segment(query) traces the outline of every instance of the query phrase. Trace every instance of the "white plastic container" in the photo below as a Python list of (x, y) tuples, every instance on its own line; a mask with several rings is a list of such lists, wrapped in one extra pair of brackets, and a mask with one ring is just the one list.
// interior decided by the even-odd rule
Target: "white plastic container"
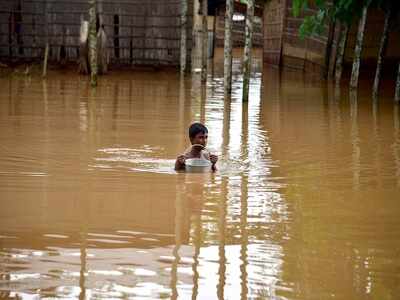
[(205, 159), (199, 158), (189, 158), (191, 159), (186, 159), (185, 164), (185, 168), (187, 172), (197, 173), (210, 172), (211, 170), (211, 165), (212, 165), (210, 161)]

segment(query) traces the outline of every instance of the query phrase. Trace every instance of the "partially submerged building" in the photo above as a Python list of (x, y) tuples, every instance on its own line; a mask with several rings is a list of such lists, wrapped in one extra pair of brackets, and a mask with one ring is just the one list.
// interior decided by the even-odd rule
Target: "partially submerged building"
[[(266, 3), (264, 10), (264, 22), (263, 49), (264, 63), (279, 66), (283, 66), (307, 72), (324, 73), (330, 68), (333, 68), (336, 57), (336, 45), (338, 44), (340, 24), (334, 23), (327, 25), (323, 34), (316, 36), (308, 37), (301, 39), (299, 35), (299, 28), (303, 21), (304, 15), (316, 13), (316, 10), (309, 7), (302, 17), (294, 17), (292, 11), (292, 1), (272, 0)], [(368, 16), (364, 40), (361, 60), (361, 64), (365, 66), (375, 66), (379, 49), (380, 38), (382, 34), (384, 21), (384, 15), (381, 10), (370, 8), (368, 12)], [(386, 52), (386, 62), (389, 64), (394, 61), (398, 62), (400, 55), (400, 35), (393, 30), (389, 35), (388, 46)], [(355, 19), (350, 29), (346, 45), (344, 60), (344, 65), (349, 65), (352, 63), (356, 37), (358, 24), (358, 19)]]
[[(98, 24), (104, 28), (106, 33), (108, 54), (112, 62), (120, 63), (179, 66), (180, 52), (180, 1), (174, 0), (97, 0), (98, 16)], [(5, 57), (13, 59), (35, 59), (43, 57), (46, 40), (50, 46), (50, 54), (49, 59), (53, 61), (77, 61), (79, 54), (79, 41), (81, 20), (88, 20), (89, 0), (1, 0), (0, 5), (0, 57)], [(188, 14), (188, 57), (191, 49), (193, 1), (190, 0)]]
[[(169, 66), (180, 66), (181, 0), (97, 0), (98, 14), (98, 22), (103, 26), (107, 36), (107, 49), (111, 63), (134, 65)], [(50, 46), (50, 60), (54, 62), (77, 61), (79, 56), (79, 45), (80, 25), (82, 20), (88, 20), (88, 0), (1, 0), (0, 5), (0, 58), (15, 59), (43, 59), (46, 40)], [(298, 30), (303, 20), (303, 17), (294, 17), (292, 13), (292, 1), (274, 0), (256, 0), (253, 47), (263, 47), (263, 60), (265, 64), (287, 67), (303, 71), (323, 74), (334, 65), (339, 34), (339, 24), (329, 24), (323, 34), (300, 39)], [(369, 9), (361, 61), (362, 65), (375, 65), (384, 21), (383, 12), (377, 9)], [(200, 56), (191, 49), (199, 48), (201, 41), (201, 0), (188, 0), (187, 43), (187, 62)], [(210, 45), (220, 47), (224, 45), (225, 0), (208, 0), (208, 30)], [(246, 6), (245, 0), (235, 0), (235, 10), (233, 26), (233, 46), (242, 47), (244, 39)], [(390, 63), (400, 59), (400, 36), (397, 29), (390, 32), (385, 61)], [(350, 30), (345, 52), (344, 63), (348, 65), (352, 63), (358, 21), (355, 20)], [(316, 13), (310, 7), (304, 14)]]

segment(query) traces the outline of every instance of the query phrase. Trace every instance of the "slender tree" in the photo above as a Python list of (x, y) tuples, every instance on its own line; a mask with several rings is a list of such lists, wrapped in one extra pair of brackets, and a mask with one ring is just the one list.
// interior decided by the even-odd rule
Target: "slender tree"
[(335, 76), (336, 84), (339, 84), (341, 79), (343, 67), (343, 59), (346, 46), (346, 44), (348, 36), (349, 26), (348, 24), (344, 24), (342, 30), (341, 29), (340, 39), (338, 47), (338, 52), (336, 60), (335, 71)]
[(354, 51), (353, 65), (352, 70), (350, 82), (350, 88), (354, 89), (358, 87), (359, 72), (361, 55), (366, 24), (367, 15), (368, 9), (368, 5), (364, 5), (359, 23), (357, 34), (356, 43)]
[(225, 96), (231, 95), (232, 72), (232, 26), (234, 5), (233, 0), (226, 0), (225, 24), (225, 28), (224, 51), (224, 90)]
[(380, 42), (380, 46), (378, 56), (376, 70), (373, 87), (373, 95), (375, 98), (378, 94), (380, 77), (381, 77), (381, 73), (382, 65), (387, 46), (388, 36), (390, 24), (391, 15), (391, 11), (392, 10), (388, 9), (385, 11), (385, 15), (383, 31)]
[(97, 62), (97, 44), (96, 21), (96, 0), (89, 0), (89, 55), (91, 74), (91, 82), (90, 80), (92, 87), (97, 86), (97, 75), (98, 71)]
[(202, 77), (202, 82), (206, 82), (207, 78), (207, 70), (208, 50), (208, 0), (202, 0), (202, 34), (203, 32), (202, 41), (202, 74), (201, 79)]
[(181, 30), (180, 51), (180, 70), (182, 75), (186, 72), (186, 68), (187, 68), (186, 64), (187, 58), (187, 19), (188, 5), (187, 0), (181, 0)]
[(249, 87), (251, 68), (251, 61), (252, 39), (253, 34), (254, 12), (254, 0), (248, 0), (247, 3), (246, 24), (245, 33), (245, 44), (243, 62), (243, 101), (246, 102), (248, 101), (249, 91)]
[(45, 0), (44, 3), (44, 12), (43, 10), (44, 18), (44, 22), (45, 26), (44, 30), (45, 38), (45, 47), (44, 60), (43, 64), (42, 77), (46, 77), (47, 73), (47, 67), (49, 50), (49, 46), (48, 29), (48, 24), (47, 5), (47, 0)]
[(395, 93), (395, 101), (396, 103), (400, 103), (400, 64), (399, 62), (398, 69), (396, 82)]

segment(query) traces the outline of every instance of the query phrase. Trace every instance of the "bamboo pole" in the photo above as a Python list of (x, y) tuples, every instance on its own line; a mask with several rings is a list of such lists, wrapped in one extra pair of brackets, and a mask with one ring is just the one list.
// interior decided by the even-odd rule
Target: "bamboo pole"
[(359, 72), (360, 66), (360, 61), (363, 43), (363, 41), (367, 16), (368, 7), (369, 6), (365, 5), (362, 10), (362, 15), (360, 20), (359, 23), (356, 42), (354, 53), (354, 55), (352, 71), (350, 83), (350, 88), (355, 89), (358, 87)]
[(93, 87), (97, 86), (97, 45), (96, 22), (96, 0), (89, 0), (89, 57), (90, 63), (91, 75), (90, 80), (92, 88)]
[(385, 12), (385, 17), (383, 31), (381, 38), (380, 45), (377, 62), (376, 70), (373, 87), (373, 94), (374, 98), (376, 98), (378, 94), (380, 77), (381, 77), (381, 73), (382, 65), (387, 46), (389, 28), (391, 16), (391, 11), (392, 10), (388, 9)]
[(187, 50), (187, 19), (188, 5), (187, 0), (181, 0), (181, 29), (180, 50), (180, 67), (181, 75), (183, 75), (187, 70), (186, 71)]
[(243, 102), (247, 102), (249, 94), (249, 87), (251, 68), (251, 61), (252, 39), (253, 34), (254, 12), (254, 0), (248, 0), (247, 3), (246, 24), (245, 33), (245, 44), (243, 62), (243, 92), (242, 96), (243, 98)]
[(207, 70), (208, 50), (208, 0), (202, 0), (202, 74), (201, 78), (202, 82), (206, 82), (207, 78)]
[(343, 67), (343, 59), (346, 46), (347, 38), (348, 37), (349, 25), (345, 24), (342, 30), (341, 29), (340, 41), (338, 47), (338, 54), (336, 59), (335, 74), (335, 78), (336, 84), (339, 84), (341, 79)]
[(395, 93), (395, 102), (398, 104), (400, 104), (400, 64), (399, 62), (398, 69), (396, 82)]
[(225, 28), (224, 51), (224, 91), (225, 97), (231, 94), (232, 72), (232, 30), (233, 14), (234, 6), (233, 0), (226, 0), (225, 24)]

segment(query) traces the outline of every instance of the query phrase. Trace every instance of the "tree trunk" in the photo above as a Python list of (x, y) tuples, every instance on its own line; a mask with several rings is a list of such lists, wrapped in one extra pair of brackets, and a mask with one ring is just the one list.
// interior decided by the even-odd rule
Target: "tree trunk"
[(326, 46), (325, 59), (325, 69), (324, 74), (325, 78), (329, 78), (330, 76), (329, 66), (330, 64), (330, 60), (332, 52), (334, 40), (334, 36), (336, 24), (336, 20), (332, 21), (334, 22), (327, 23), (329, 24), (328, 38)]
[(362, 49), (364, 35), (367, 16), (368, 7), (366, 4), (363, 8), (362, 13), (361, 20), (360, 18), (359, 25), (357, 35), (355, 48), (354, 53), (353, 65), (350, 83), (350, 88), (355, 89), (358, 87), (359, 72), (360, 66), (360, 61)]
[(251, 68), (251, 57), (252, 43), (254, 15), (254, 0), (248, 0), (247, 3), (246, 24), (245, 35), (245, 44), (243, 62), (243, 102), (247, 102), (249, 94), (249, 87)]
[(202, 82), (206, 82), (207, 78), (207, 70), (208, 50), (208, 18), (208, 0), (202, 0), (202, 77), (201, 75)]
[(181, 0), (181, 29), (180, 50), (180, 69), (182, 76), (187, 70), (186, 71), (187, 50), (187, 19), (188, 5), (187, 0)]
[(382, 65), (387, 45), (389, 28), (391, 16), (391, 10), (387, 9), (385, 13), (385, 17), (384, 24), (383, 33), (381, 38), (380, 45), (377, 62), (375, 77), (373, 87), (373, 96), (377, 98), (379, 87), (379, 81), (380, 81)]
[(98, 54), (97, 60), (98, 70), (98, 74), (105, 74), (108, 72), (108, 68), (109, 58), (107, 47), (107, 36), (104, 30), (103, 26), (102, 25), (97, 33), (97, 56)]
[(91, 73), (91, 85), (93, 86), (97, 86), (97, 45), (96, 22), (96, 0), (89, 0), (89, 57)]
[(214, 13), (213, 26), (212, 46), (212, 50), (211, 57), (214, 58), (215, 51), (216, 37), (216, 30), (218, 15), (218, 8), (216, 8)]
[(88, 27), (89, 29), (88, 21), (84, 21), (82, 16), (80, 29), (79, 48), (78, 71), (78, 72), (85, 75), (89, 73), (88, 58)]
[(398, 71), (397, 75), (395, 91), (395, 101), (396, 103), (400, 103), (400, 62), (398, 66)]
[(225, 96), (231, 95), (232, 72), (232, 30), (233, 12), (234, 8), (233, 0), (226, 0), (225, 26), (224, 50), (224, 90)]
[(47, 75), (47, 70), (48, 58), (49, 48), (49, 44), (47, 41), (45, 47), (44, 60), (42, 73), (42, 77), (46, 77)]
[(343, 61), (344, 53), (346, 48), (347, 36), (348, 38), (349, 25), (345, 24), (341, 32), (340, 41), (338, 47), (338, 52), (336, 60), (335, 73), (335, 78), (336, 84), (339, 84), (341, 79), (343, 66)]
[(42, 73), (42, 77), (46, 77), (47, 73), (47, 67), (49, 50), (48, 27), (47, 5), (47, 1), (44, 1), (44, 12), (43, 10), (44, 17), (44, 21), (45, 29), (44, 27), (45, 39), (45, 45), (44, 60)]

